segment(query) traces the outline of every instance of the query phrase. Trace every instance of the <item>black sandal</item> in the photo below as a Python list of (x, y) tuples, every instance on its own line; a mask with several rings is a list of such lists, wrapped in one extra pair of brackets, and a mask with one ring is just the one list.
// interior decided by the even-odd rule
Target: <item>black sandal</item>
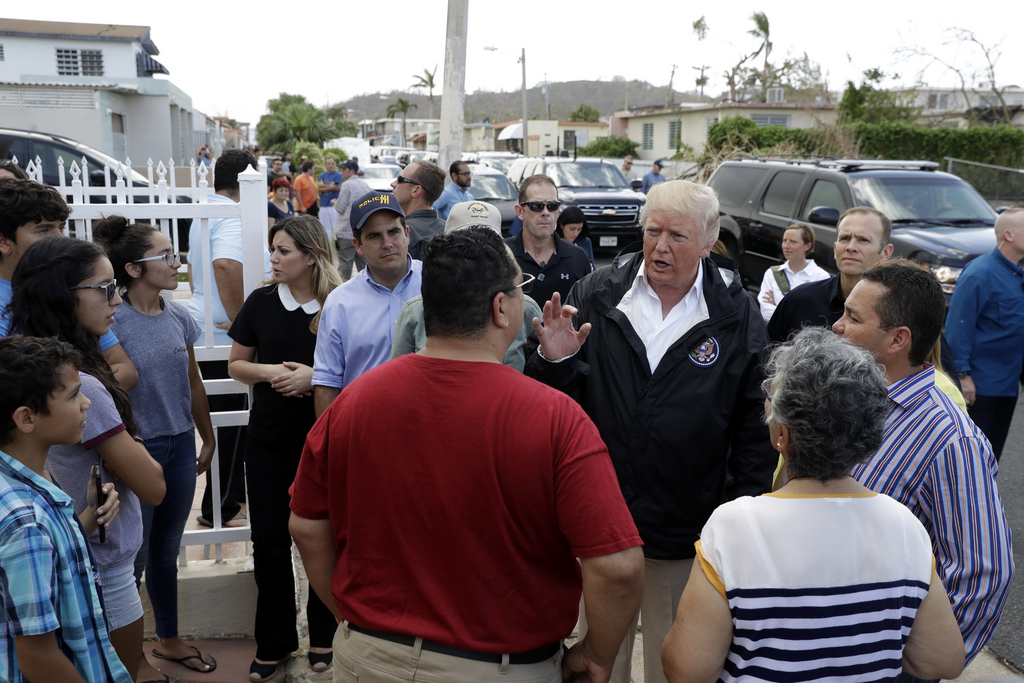
[(324, 671), (331, 666), (333, 657), (333, 652), (319, 653), (309, 651), (307, 654), (308, 661), (311, 669), (316, 672), (320, 672)]
[[(169, 657), (159, 654), (155, 648), (152, 649), (152, 655), (156, 658), (177, 663), (189, 669), (198, 673), (210, 673), (217, 669), (217, 662), (211, 655), (210, 659), (210, 663), (207, 665), (202, 656), (203, 653), (197, 648), (193, 646), (188, 646), (197, 654), (179, 658), (175, 658)], [(203, 666), (207, 666), (210, 668), (202, 669), (198, 669), (185, 665), (184, 662), (193, 659), (198, 659)]]
[(254, 658), (250, 666), (249, 675), (250, 680), (254, 683), (260, 683), (268, 680), (276, 675), (281, 665), (281, 661), (271, 664), (258, 663)]

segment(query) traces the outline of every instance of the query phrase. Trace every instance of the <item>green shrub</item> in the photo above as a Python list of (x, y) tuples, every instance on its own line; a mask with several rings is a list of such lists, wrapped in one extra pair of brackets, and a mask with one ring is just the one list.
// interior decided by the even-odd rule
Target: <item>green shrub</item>
[(625, 137), (612, 136), (607, 138), (600, 138), (589, 144), (576, 150), (579, 156), (607, 157), (620, 158), (629, 155), (634, 156), (638, 156), (637, 150), (640, 144)]
[(319, 173), (324, 171), (324, 151), (320, 145), (316, 143), (305, 141), (300, 141), (293, 146), (292, 150), (293, 158), (297, 165), (303, 155), (307, 156), (310, 161), (314, 163), (314, 175), (318, 175)]
[(348, 159), (348, 155), (342, 150), (338, 148), (328, 148), (323, 151), (324, 159), (330, 157), (334, 159), (338, 165), (342, 162)]

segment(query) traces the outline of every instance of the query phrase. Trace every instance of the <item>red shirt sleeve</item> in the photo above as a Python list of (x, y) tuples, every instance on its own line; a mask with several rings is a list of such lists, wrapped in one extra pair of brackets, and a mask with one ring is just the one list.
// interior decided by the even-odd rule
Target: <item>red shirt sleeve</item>
[(592, 421), (576, 403), (566, 399), (561, 419), (567, 421), (566, 428), (555, 432), (565, 435), (558, 444), (555, 474), (555, 503), (559, 525), (574, 555), (581, 558), (595, 557), (612, 554), (643, 544), (621, 492), (616, 475), (605, 445)]

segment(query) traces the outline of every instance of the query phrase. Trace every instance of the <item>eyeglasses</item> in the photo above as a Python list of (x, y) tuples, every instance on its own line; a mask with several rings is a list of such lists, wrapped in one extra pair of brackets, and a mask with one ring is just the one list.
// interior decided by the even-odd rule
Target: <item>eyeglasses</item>
[(140, 263), (162, 259), (164, 260), (167, 266), (172, 267), (179, 258), (179, 252), (172, 252), (174, 253), (169, 253), (132, 261), (132, 263)]
[(772, 379), (765, 379), (760, 385), (761, 391), (764, 397), (768, 402), (772, 402), (771, 385)]
[(112, 300), (116, 292), (117, 286), (116, 280), (112, 280), (110, 283), (103, 285), (79, 286), (68, 288), (71, 290), (94, 289), (104, 290), (105, 295), (108, 302)]
[(457, 172), (456, 175), (463, 176), (471, 176), (473, 175), (471, 171), (467, 171), (465, 172)]
[(553, 202), (525, 202), (520, 205), (527, 207), (532, 211), (537, 213), (541, 212), (544, 208), (553, 213), (559, 210), (560, 206), (560, 201)]
[(533, 285), (537, 278), (531, 274), (523, 273), (523, 280), (520, 284), (516, 285), (516, 288), (521, 288), (524, 294), (528, 294), (532, 291)]
[(396, 184), (408, 184), (422, 187), (420, 184), (406, 177), (400, 175), (396, 177)]

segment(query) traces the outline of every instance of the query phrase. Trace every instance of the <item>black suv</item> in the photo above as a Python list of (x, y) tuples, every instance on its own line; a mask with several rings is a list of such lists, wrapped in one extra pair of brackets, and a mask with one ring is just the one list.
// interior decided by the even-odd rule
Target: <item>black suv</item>
[(516, 160), (509, 172), (510, 179), (518, 187), (524, 178), (537, 174), (544, 174), (551, 177), (558, 189), (558, 196), (564, 208), (574, 206), (580, 208), (586, 217), (594, 249), (619, 251), (640, 239), (639, 217), (640, 209), (646, 200), (645, 196), (633, 191), (615, 164), (598, 160), (543, 157)]
[(721, 238), (738, 263), (746, 285), (758, 288), (766, 268), (784, 262), (781, 247), (783, 233), (792, 222), (802, 221), (813, 225), (816, 233), (815, 262), (833, 274), (837, 272), (833, 248), (838, 218), (843, 211), (854, 206), (869, 206), (886, 214), (893, 222), (894, 257), (904, 257), (928, 266), (939, 280), (948, 299), (966, 262), (995, 248), (994, 223), (997, 213), (968, 183), (955, 176), (937, 171), (937, 163), (918, 161), (768, 159), (746, 159), (722, 163), (708, 182), (718, 193), (721, 215)]

